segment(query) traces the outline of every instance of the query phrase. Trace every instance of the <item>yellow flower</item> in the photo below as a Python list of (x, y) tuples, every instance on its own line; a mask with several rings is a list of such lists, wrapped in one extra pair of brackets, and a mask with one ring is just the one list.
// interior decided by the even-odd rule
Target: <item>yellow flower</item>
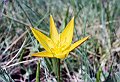
[(44, 47), (45, 51), (40, 52), (32, 54), (32, 56), (43, 57), (47, 57), (56, 58), (63, 59), (68, 56), (69, 52), (71, 51), (78, 46), (84, 42), (90, 37), (88, 36), (86, 37), (81, 40), (78, 41), (73, 44), (71, 44), (73, 36), (74, 24), (74, 16), (69, 23), (68, 23), (66, 27), (63, 31), (62, 33), (58, 34), (58, 32), (54, 23), (54, 21), (51, 15), (50, 17), (50, 37), (48, 37), (39, 31), (33, 28), (31, 28), (32, 32), (37, 40), (38, 40), (40, 44)]

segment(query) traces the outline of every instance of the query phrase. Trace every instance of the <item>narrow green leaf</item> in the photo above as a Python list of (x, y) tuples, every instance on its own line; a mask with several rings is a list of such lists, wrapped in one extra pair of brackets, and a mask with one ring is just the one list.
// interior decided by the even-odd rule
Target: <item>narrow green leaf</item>
[(36, 77), (36, 82), (40, 82), (40, 62), (39, 60), (37, 64)]

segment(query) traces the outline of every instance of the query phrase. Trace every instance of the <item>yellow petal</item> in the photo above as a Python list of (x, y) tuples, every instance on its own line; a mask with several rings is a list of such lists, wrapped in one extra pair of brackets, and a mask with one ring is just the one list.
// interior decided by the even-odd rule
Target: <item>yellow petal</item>
[(58, 44), (59, 39), (59, 35), (55, 25), (54, 21), (52, 17), (52, 15), (50, 15), (50, 35), (51, 39), (55, 42), (54, 43)]
[(35, 37), (39, 42), (45, 49), (46, 51), (51, 52), (51, 48), (55, 47), (54, 46), (54, 44), (52, 40), (48, 37), (39, 31), (33, 28), (31, 28), (32, 31)]
[(66, 27), (60, 35), (60, 43), (61, 47), (63, 47), (65, 49), (71, 44), (73, 36), (73, 32), (74, 24), (74, 16), (69, 23), (68, 23)]
[(49, 53), (50, 52), (42, 51), (44, 52), (40, 52), (32, 54), (32, 56), (41, 57), (53, 57), (53, 54)]
[(71, 51), (75, 48), (80, 45), (84, 42), (90, 37), (88, 36), (78, 41), (71, 45), (70, 49), (68, 50)]

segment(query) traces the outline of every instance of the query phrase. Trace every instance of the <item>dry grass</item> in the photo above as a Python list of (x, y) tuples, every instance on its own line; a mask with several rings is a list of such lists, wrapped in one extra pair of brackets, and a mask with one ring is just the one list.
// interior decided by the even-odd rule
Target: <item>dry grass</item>
[(119, 0), (114, 0), (110, 1), (106, 0), (65, 0), (50, 0), (46, 1), (42, 0), (2, 0), (0, 3), (0, 81), (6, 82), (10, 82), (10, 80), (14, 82), (35, 82), (36, 74), (37, 63), (39, 60), (41, 61), (40, 66), (40, 76), (41, 82), (56, 82), (56, 77), (53, 72), (53, 68), (51, 64), (52, 59), (44, 58), (37, 58), (31, 57), (31, 53), (37, 52), (43, 50), (42, 46), (36, 41), (29, 28), (30, 27), (37, 27), (41, 31), (47, 35), (49, 35), (49, 15), (52, 14), (58, 28), (59, 32), (63, 30), (65, 26), (73, 15), (75, 18), (75, 26), (73, 42), (85, 36), (89, 35), (92, 37), (80, 47), (71, 52), (69, 56), (64, 60), (61, 61), (61, 73), (63, 82), (115, 82), (119, 82), (120, 72), (120, 11)]

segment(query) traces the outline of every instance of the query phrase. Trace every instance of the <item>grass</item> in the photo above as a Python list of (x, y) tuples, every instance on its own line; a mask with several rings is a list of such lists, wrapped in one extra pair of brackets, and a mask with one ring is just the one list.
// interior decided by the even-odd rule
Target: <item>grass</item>
[[(43, 50), (43, 48), (36, 40), (28, 27), (31, 26), (37, 28), (45, 34), (49, 36), (49, 17), (51, 13), (52, 14), (59, 32), (61, 32), (73, 16), (75, 17), (75, 26), (73, 42), (74, 42), (90, 34), (91, 38), (81, 46), (69, 53), (69, 56), (64, 60), (60, 61), (61, 67), (61, 80), (64, 82), (73, 82), (77, 81), (82, 82), (119, 82), (120, 72), (119, 60), (120, 58), (120, 26), (119, 28), (120, 20), (120, 11), (119, 0), (113, 0), (111, 1), (105, 0), (58, 0), (60, 1), (54, 0), (46, 0), (48, 1), (40, 0), (2, 0), (0, 3), (0, 81), (8, 82), (8, 80), (15, 82), (19, 81), (21, 82), (25, 81), (26, 82), (35, 82), (39, 78), (43, 82), (55, 82), (57, 81), (56, 77), (54, 73), (54, 66), (52, 60), (48, 58), (37, 58), (31, 57), (31, 54)], [(38, 62), (38, 61), (40, 61), (40, 67)], [(7, 78), (3, 77), (4, 74)], [(37, 72), (40, 71), (40, 73)]]

